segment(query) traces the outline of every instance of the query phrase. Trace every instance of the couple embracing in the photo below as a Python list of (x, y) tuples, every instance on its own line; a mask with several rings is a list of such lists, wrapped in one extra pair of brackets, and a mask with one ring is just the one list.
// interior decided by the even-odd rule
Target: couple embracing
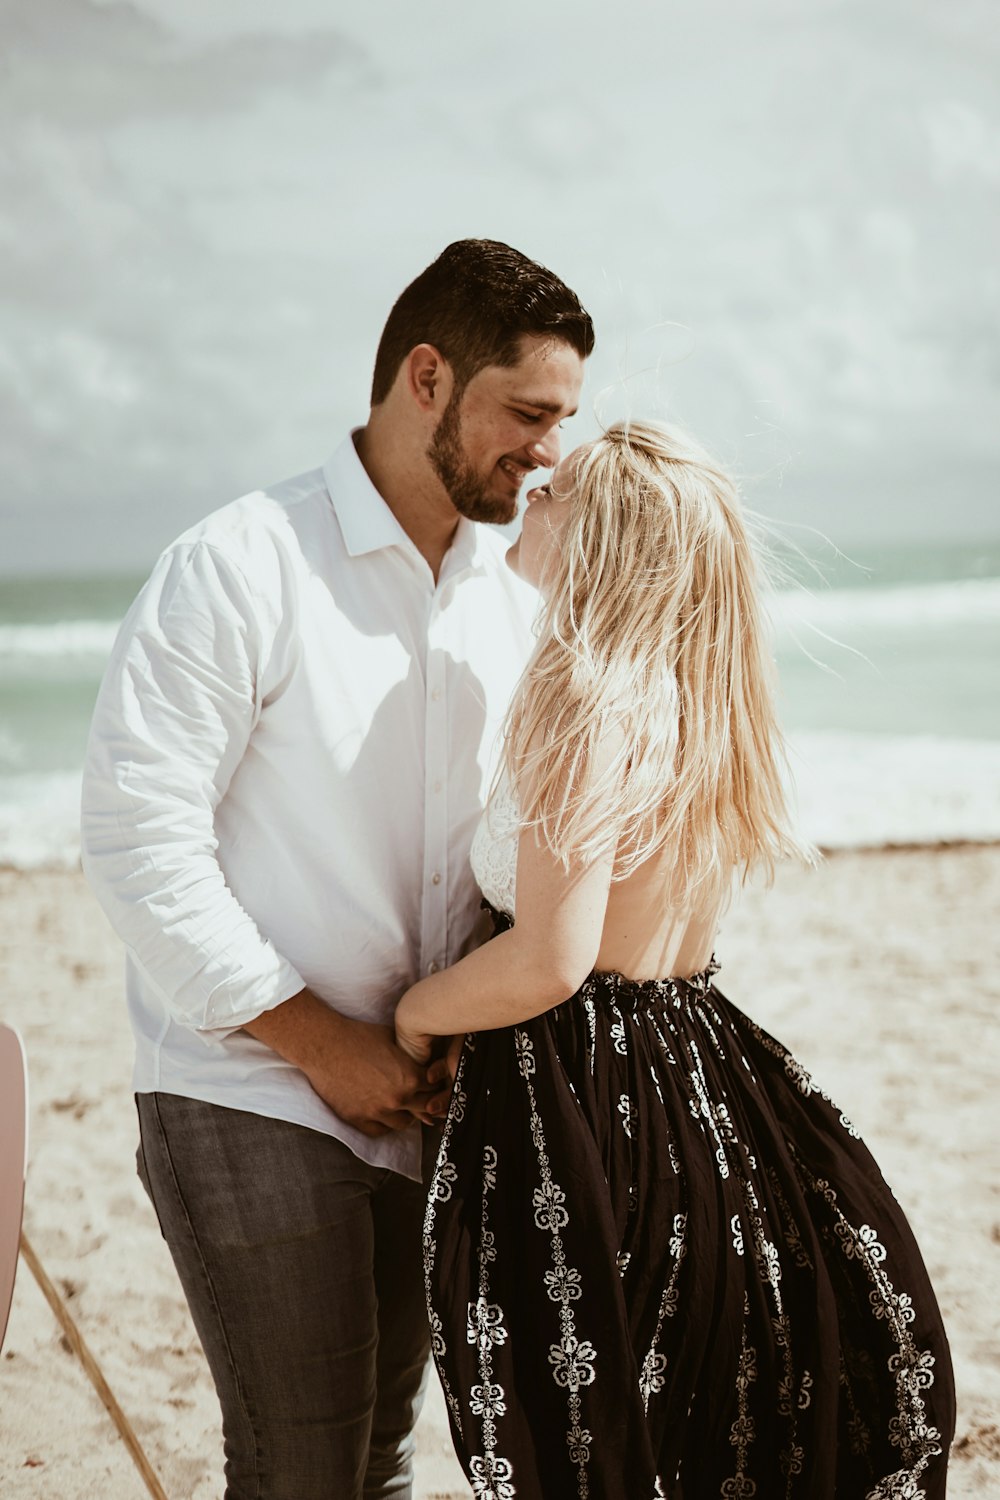
[[(907, 1222), (857, 1134), (789, 1053), (719, 992), (712, 944), (734, 878), (808, 852), (791, 829), (753, 554), (732, 480), (692, 441), (654, 421), (621, 423), (563, 457), (558, 426), (575, 412), (594, 329), (578, 298), (551, 272), (497, 241), (453, 243), (398, 298), (378, 344), (369, 419), (318, 469), (226, 505), (167, 548), (124, 623), (97, 703), (84, 781), (84, 860), (95, 891), (126, 946), (142, 1179), (173, 1257), (223, 1406), (227, 1500), (364, 1500), (412, 1495), (412, 1435), (433, 1351), (460, 1460), (479, 1500), (942, 1497), (954, 1415), (951, 1363), (936, 1301)], [(488, 524), (511, 522), (529, 484), (521, 535), (511, 548)]]

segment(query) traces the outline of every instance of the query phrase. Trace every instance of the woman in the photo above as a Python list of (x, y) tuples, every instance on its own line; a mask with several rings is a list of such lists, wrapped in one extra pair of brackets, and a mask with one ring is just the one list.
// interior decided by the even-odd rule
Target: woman
[(458, 1453), (478, 1497), (708, 1500), (708, 1496), (855, 1500), (942, 1496), (955, 1407), (947, 1340), (923, 1264), (904, 1216), (852, 1126), (785, 1049), (726, 1000), (714, 986), (713, 934), (734, 878), (788, 855), (811, 858), (790, 829), (753, 557), (732, 482), (688, 440), (651, 423), (627, 423), (569, 456), (531, 500), (509, 562), (546, 600), (540, 640), (509, 714), (502, 772), (473, 847), (473, 868), (495, 916), (495, 940), (406, 992), (396, 1013), (399, 1042), (419, 1060), (466, 1032), (428, 1203), (424, 1237), (426, 1284), (435, 1351)]

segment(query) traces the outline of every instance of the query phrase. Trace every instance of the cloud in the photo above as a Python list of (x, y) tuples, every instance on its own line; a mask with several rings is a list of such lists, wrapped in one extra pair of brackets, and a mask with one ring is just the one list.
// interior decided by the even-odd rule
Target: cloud
[[(1, 566), (143, 562), (179, 528), (241, 489), (319, 461), (347, 423), (362, 418), (375, 338), (394, 295), (449, 239), (472, 232), (504, 238), (551, 264), (582, 293), (599, 325), (590, 385), (606, 417), (636, 409), (681, 416), (740, 469), (785, 476), (777, 507), (847, 526), (993, 527), (1000, 288), (991, 263), (999, 210), (986, 191), (998, 116), (989, 86), (995, 49), (973, 0), (919, 16), (892, 0), (863, 8), (764, 0), (751, 11), (730, 0), (678, 22), (665, 7), (635, 4), (610, 28), (599, 0), (582, 0), (569, 28), (557, 9), (511, 0), (503, 28), (449, 0), (431, 23), (405, 0), (337, 12), (337, 31), (316, 29), (322, 5), (289, 0), (280, 10), (216, 0), (210, 36), (193, 24), (210, 12), (172, 0), (128, 4), (22, 0), (3, 11), (5, 151), (0, 159), (0, 437), (9, 523)], [(951, 508), (911, 505), (921, 475), (949, 473)], [(192, 17), (183, 35), (170, 16)]]
[(316, 31), (303, 36), (243, 34), (195, 48), (185, 44), (163, 24), (126, 0), (102, 5), (90, 0), (46, 0), (45, 6), (13, 5), (3, 22), (3, 39), (8, 71), (2, 109), (9, 119), (35, 115), (73, 128), (99, 131), (130, 118), (210, 118), (229, 111), (244, 111), (264, 94), (306, 91), (335, 69), (357, 68), (365, 62), (361, 47), (335, 31)]
[(945, 180), (964, 173), (981, 178), (991, 186), (1000, 183), (1000, 127), (963, 100), (951, 99), (932, 104), (924, 111), (923, 120), (929, 139), (934, 170)]
[[(2, 22), (9, 84), (2, 94), (6, 145), (0, 169), (3, 345), (0, 351), (0, 435), (12, 521), (3, 562), (85, 553), (123, 561), (141, 554), (171, 531), (231, 489), (240, 465), (226, 439), (213, 448), (213, 433), (245, 431), (251, 456), (259, 434), (280, 425), (281, 388), (288, 373), (279, 354), (267, 370), (254, 369), (261, 345), (281, 345), (290, 324), (299, 335), (297, 298), (264, 300), (257, 253), (225, 258), (198, 218), (213, 184), (203, 185), (219, 131), (277, 103), (298, 105), (329, 76), (365, 87), (361, 48), (337, 35), (292, 38), (238, 37), (192, 50), (132, 5), (97, 6), (84, 0), (60, 0), (43, 8), (19, 6)], [(177, 192), (170, 177), (174, 166), (192, 187)]]

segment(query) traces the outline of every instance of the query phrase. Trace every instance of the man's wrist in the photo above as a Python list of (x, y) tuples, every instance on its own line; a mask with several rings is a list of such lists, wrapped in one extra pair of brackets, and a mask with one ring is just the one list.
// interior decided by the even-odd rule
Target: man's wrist
[(345, 1018), (323, 1002), (307, 987), (295, 995), (245, 1024), (244, 1030), (303, 1072), (307, 1072), (314, 1062), (321, 1043), (328, 1043), (332, 1033), (345, 1024)]

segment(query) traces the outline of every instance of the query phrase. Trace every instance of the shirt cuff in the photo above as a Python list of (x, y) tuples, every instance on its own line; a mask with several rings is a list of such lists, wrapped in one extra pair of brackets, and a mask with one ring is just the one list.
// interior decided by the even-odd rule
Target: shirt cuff
[(222, 1038), (240, 1029), (248, 1022), (277, 1007), (307, 987), (304, 979), (287, 961), (279, 959), (274, 972), (266, 976), (231, 974), (211, 992), (205, 1005), (204, 1019), (196, 1029)]

